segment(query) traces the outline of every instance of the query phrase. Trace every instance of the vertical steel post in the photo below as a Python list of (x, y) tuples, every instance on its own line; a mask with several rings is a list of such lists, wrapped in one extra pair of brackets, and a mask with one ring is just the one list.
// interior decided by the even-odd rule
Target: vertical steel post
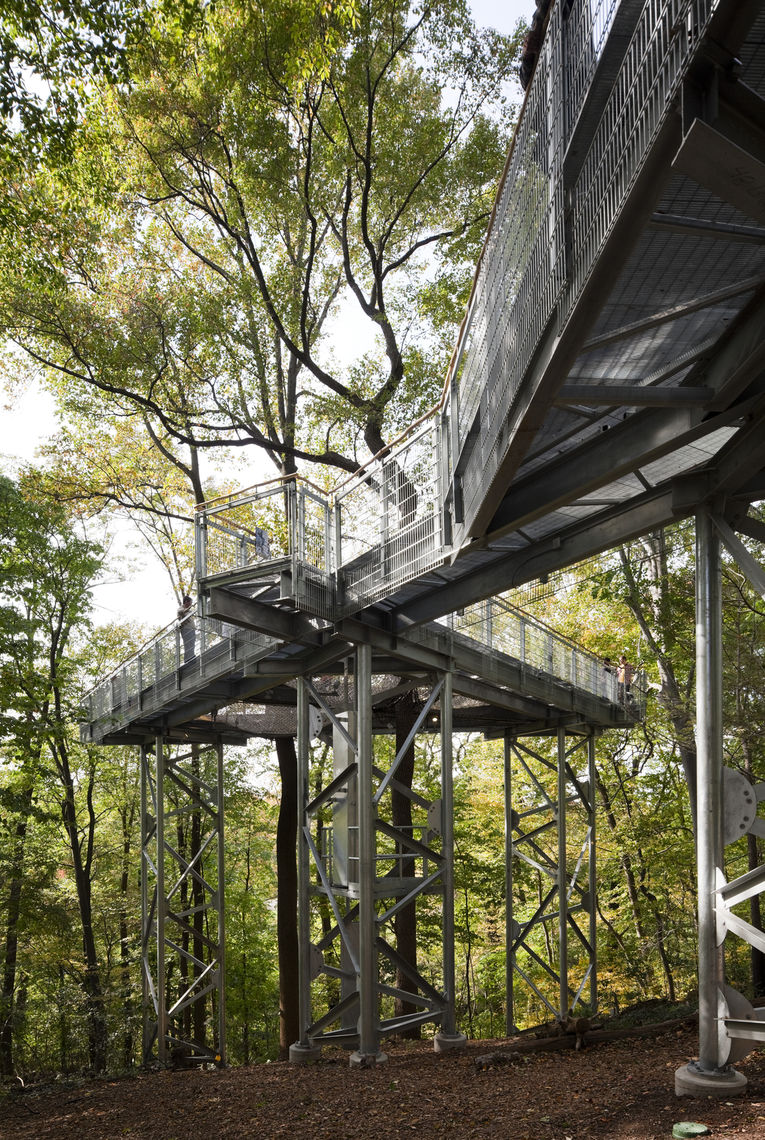
[(225, 1065), (227, 1056), (226, 1043), (226, 984), (225, 921), (225, 875), (223, 777), (223, 745), (219, 740), (216, 751), (217, 833), (217, 891), (218, 923), (218, 1040), (217, 1051), (220, 1057), (220, 1063)]
[(723, 757), (722, 684), (722, 606), (720, 544), (709, 513), (702, 509), (696, 515), (696, 705), (697, 791), (696, 830), (698, 909), (699, 1041), (699, 1058), (675, 1072), (676, 1095), (732, 1096), (742, 1092), (748, 1082), (744, 1075), (726, 1064), (728, 1053), (723, 1053), (718, 1016), (724, 978), (723, 951), (717, 936), (716, 889), (723, 869), (722, 798)]
[(375, 846), (375, 809), (373, 801), (373, 751), (371, 685), (372, 673), (371, 646), (362, 644), (356, 650), (357, 738), (358, 755), (359, 919), (359, 974), (357, 981), (359, 996), (359, 1048), (353, 1059), (362, 1063), (383, 1060), (385, 1056), (379, 1052), (377, 1025), (377, 979), (375, 881), (376, 873)]
[(142, 1010), (143, 1037), (142, 1048), (142, 1059), (145, 1064), (148, 1060), (152, 1045), (152, 1035), (149, 1029), (149, 1021), (153, 1014), (149, 980), (149, 964), (148, 957), (152, 940), (151, 921), (149, 904), (148, 859), (149, 826), (148, 813), (149, 796), (148, 791), (148, 777), (149, 751), (146, 745), (140, 745), (140, 798), (141, 854), (141, 936)]
[(590, 841), (588, 867), (589, 921), (589, 940), (591, 949), (590, 998), (590, 1010), (593, 1015), (597, 1012), (598, 1004), (597, 959), (597, 920), (596, 897), (597, 885), (596, 808), (596, 750), (595, 745), (596, 737), (593, 730), (588, 737), (588, 796), (589, 800), (588, 821), (590, 832)]
[(297, 680), (297, 753), (298, 783), (298, 824), (297, 831), (298, 853), (298, 957), (299, 987), (298, 998), (300, 1039), (290, 1047), (289, 1056), (291, 1061), (299, 1063), (316, 1057), (320, 1051), (313, 1046), (307, 1032), (311, 1022), (310, 926), (310, 866), (309, 851), (305, 833), (306, 819), (305, 809), (309, 801), (309, 706), (308, 693), (305, 680), (300, 676)]
[(567, 877), (566, 806), (567, 783), (566, 778), (566, 733), (564, 728), (559, 728), (557, 734), (557, 815), (558, 837), (558, 887), (559, 921), (559, 1015), (561, 1019), (565, 1019), (568, 1013), (568, 938), (567, 905), (568, 875)]
[(455, 1003), (454, 888), (454, 851), (453, 742), (453, 677), (451, 671), (444, 673), (440, 701), (442, 834), (442, 855), (444, 861), (442, 875), (443, 897), (442, 930), (443, 983), (445, 1004), (441, 1028), (434, 1040), (434, 1047), (437, 1053), (462, 1047), (466, 1042), (465, 1036), (457, 1031)]
[(722, 949), (717, 947), (715, 893), (718, 870), (722, 868), (722, 625), (720, 555), (719, 542), (710, 517), (705, 511), (699, 511), (696, 520), (696, 633), (697, 717), (697, 852), (699, 955), (699, 1065), (702, 1070), (715, 1071), (720, 1067), (717, 1022), (719, 992), (723, 982)]
[(157, 737), (155, 751), (156, 841), (156, 908), (157, 956), (156, 979), (157, 1003), (157, 1055), (161, 1065), (167, 1061), (167, 1034), (168, 1030), (167, 997), (165, 990), (165, 925), (166, 913), (164, 824), (165, 820), (165, 767), (164, 742), (161, 737)]
[(442, 1030), (451, 1036), (456, 1032), (455, 1009), (454, 895), (453, 783), (452, 710), (452, 673), (448, 672), (444, 675), (440, 703), (442, 831), (444, 865), (443, 876), (443, 910), (442, 921), (444, 990), (446, 1001)]
[(506, 956), (505, 979), (506, 1007), (506, 1036), (511, 1037), (515, 1031), (513, 994), (514, 972), (513, 929), (513, 884), (512, 807), (511, 762), (512, 751), (510, 734), (506, 733), (504, 738), (504, 805), (505, 859), (505, 942)]

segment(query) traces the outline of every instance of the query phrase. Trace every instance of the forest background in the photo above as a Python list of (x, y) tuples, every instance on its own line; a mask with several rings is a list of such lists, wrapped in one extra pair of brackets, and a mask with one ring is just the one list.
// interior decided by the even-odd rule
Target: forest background
[[(521, 96), (515, 81), (525, 22), (500, 33), (476, 26), (463, 0), (422, 7), (399, 0), (223, 0), (216, 4), (23, 4), (2, 0), (0, 313), (4, 339), (3, 378), (10, 400), (37, 384), (55, 408), (55, 429), (33, 462), (6, 463), (0, 486), (0, 1075), (132, 1068), (140, 1062), (141, 980), (137, 754), (128, 748), (82, 746), (77, 729), (82, 693), (157, 630), (146, 595), (160, 593), (152, 576), (128, 619), (95, 622), (93, 598), (111, 577), (130, 608), (127, 582), (152, 558), (177, 600), (193, 587), (191, 524), (195, 504), (257, 478), (303, 471), (326, 487), (379, 449), (435, 402), (444, 379)], [(693, 822), (687, 789), (695, 772), (692, 529), (682, 524), (508, 599), (603, 657), (626, 652), (652, 682), (646, 721), (632, 733), (608, 733), (598, 740), (600, 982), (603, 1007), (618, 1008), (648, 997), (694, 998), (695, 958)], [(227, 752), (225, 776), (229, 1061), (275, 1058), (294, 1038), (294, 932), (287, 887), (295, 847), (284, 821), (293, 812), (294, 740), (286, 737)], [(457, 1022), (472, 1036), (497, 1036), (504, 1026), (504, 853), (501, 744), (468, 735), (456, 741)], [(763, 779), (762, 606), (732, 566), (725, 566), (726, 763)], [(742, 951), (730, 963), (731, 982), (752, 998), (765, 995), (762, 955)], [(519, 905), (533, 911), (542, 893), (539, 875), (526, 866), (515, 874)], [(751, 835), (728, 849), (732, 876), (762, 860)], [(419, 968), (436, 971), (438, 930), (419, 931)], [(546, 1016), (518, 982), (516, 1020), (530, 1022)], [(433, 745), (421, 739), (412, 762), (427, 773)], [(539, 961), (555, 965), (555, 948), (541, 936)], [(315, 771), (329, 763), (325, 746), (316, 746)], [(526, 967), (541, 984), (545, 969), (532, 960)], [(178, 843), (192, 854), (193, 835), (181, 834)], [(762, 928), (755, 898), (748, 918)], [(522, 796), (525, 773), (512, 774)]]

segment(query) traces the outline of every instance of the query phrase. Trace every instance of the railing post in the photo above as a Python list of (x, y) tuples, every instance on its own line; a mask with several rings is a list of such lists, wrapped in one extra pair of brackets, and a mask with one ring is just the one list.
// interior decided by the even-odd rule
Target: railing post
[(206, 517), (203, 513), (198, 511), (195, 515), (195, 571), (197, 580), (206, 577), (207, 571), (207, 522)]

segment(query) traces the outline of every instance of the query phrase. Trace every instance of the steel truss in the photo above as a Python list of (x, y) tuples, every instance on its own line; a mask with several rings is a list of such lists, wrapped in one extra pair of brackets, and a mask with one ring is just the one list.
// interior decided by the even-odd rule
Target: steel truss
[[(453, 829), (452, 758), (452, 675), (449, 671), (431, 677), (431, 689), (401, 747), (386, 770), (375, 764), (372, 728), (372, 655), (369, 645), (359, 645), (350, 661), (354, 694), (346, 713), (333, 712), (310, 677), (298, 680), (298, 772), (301, 801), (298, 857), (299, 903), (300, 1040), (291, 1047), (290, 1059), (298, 1062), (315, 1056), (323, 1044), (331, 1043), (353, 1048), (352, 1063), (371, 1064), (385, 1061), (380, 1039), (429, 1022), (441, 1026), (434, 1043), (438, 1051), (464, 1044), (465, 1038), (456, 1031), (454, 1001)], [(394, 917), (410, 905), (424, 913), (435, 904), (442, 921), (442, 985), (437, 988), (420, 973), (415, 962), (406, 961), (391, 944), (390, 929)], [(440, 733), (440, 799), (408, 787), (396, 777), (402, 761), (418, 733), (437, 726)], [(333, 777), (313, 796), (309, 789), (309, 708), (318, 706), (333, 727)], [(391, 822), (390, 797), (394, 788), (412, 803), (413, 827), (395, 827)], [(333, 991), (329, 1011), (315, 1017), (312, 982), (322, 974)], [(315, 937), (311, 902), (324, 907), (322, 935)], [(392, 1001), (403, 1003), (412, 1011), (389, 1015)], [(392, 984), (394, 974), (405, 977), (412, 989)]]
[(729, 932), (765, 953), (765, 935), (733, 910), (765, 889), (765, 866), (761, 866), (727, 883), (724, 870), (724, 848), (749, 833), (765, 837), (765, 821), (757, 816), (757, 804), (765, 798), (765, 785), (752, 785), (744, 774), (723, 766), (721, 539), (755, 588), (762, 594), (765, 580), (759, 567), (723, 518), (702, 509), (696, 518), (697, 825), (699, 1020), (699, 1058), (676, 1072), (676, 1092), (681, 1095), (729, 1095), (744, 1089), (746, 1077), (730, 1067), (765, 1039), (765, 1008), (756, 1008), (741, 994), (726, 984), (723, 947)]
[[(515, 977), (519, 977), (557, 1021), (564, 1021), (583, 999), (586, 989), (590, 1014), (597, 1009), (596, 928), (595, 890), (596, 876), (595, 781), (595, 731), (569, 736), (565, 728), (557, 729), (555, 760), (508, 733), (505, 737), (504, 762), (506, 858), (506, 1028), (508, 1037), (516, 1033), (513, 993)], [(514, 862), (517, 858), (539, 874), (538, 905), (531, 911), (519, 907), (514, 898)], [(513, 807), (512, 788), (513, 761), (525, 774), (535, 794)], [(532, 941), (533, 935), (543, 930), (548, 950), (546, 957)], [(539, 981), (539, 970), (546, 985)]]
[(155, 1046), (158, 1062), (184, 1066), (208, 1061), (225, 1064), (224, 955), (224, 916), (222, 744), (178, 746), (158, 736), (153, 747), (141, 747), (142, 957), (144, 1024), (144, 1063), (150, 1059)]

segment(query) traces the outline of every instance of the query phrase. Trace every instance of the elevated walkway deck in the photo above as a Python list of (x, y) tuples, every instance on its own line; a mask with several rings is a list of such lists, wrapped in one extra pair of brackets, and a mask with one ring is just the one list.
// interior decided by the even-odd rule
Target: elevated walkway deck
[(353, 706), (354, 693), (341, 683), (352, 641), (371, 643), (375, 698), (373, 722), (375, 731), (392, 731), (391, 705), (403, 692), (415, 690), (435, 671), (454, 670), (454, 729), (497, 733), (511, 728), (520, 733), (546, 733), (567, 726), (624, 727), (636, 723), (644, 714), (645, 690), (642, 675), (635, 678), (629, 694), (621, 693), (614, 673), (604, 671), (602, 661), (555, 632), (498, 599), (484, 602), (444, 621), (413, 629), (407, 637), (392, 638), (383, 630), (364, 629), (357, 623), (332, 626), (240, 591), (213, 589), (207, 604), (218, 616), (190, 615), (195, 631), (194, 654), (186, 659), (180, 628), (176, 623), (159, 634), (90, 693), (81, 739), (95, 743), (143, 743), (154, 736), (194, 742), (242, 743), (250, 736), (270, 737), (295, 734), (296, 678), (309, 673), (325, 677), (326, 702), (334, 711)]

